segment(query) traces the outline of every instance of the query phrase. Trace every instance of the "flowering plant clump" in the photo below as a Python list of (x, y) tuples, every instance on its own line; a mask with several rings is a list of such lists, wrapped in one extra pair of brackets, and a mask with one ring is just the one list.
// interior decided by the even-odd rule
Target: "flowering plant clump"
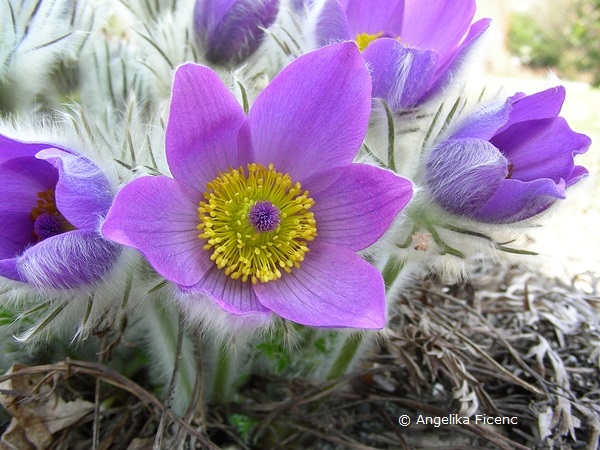
[(109, 183), (98, 167), (88, 159), (72, 151), (54, 144), (22, 142), (0, 135), (0, 174), (4, 184), (0, 192), (2, 224), (0, 239), (0, 276), (26, 283), (39, 288), (68, 289), (100, 281), (111, 269), (121, 250), (118, 246), (102, 237), (98, 231), (100, 222), (107, 212), (113, 196)]
[[(90, 2), (6, 0), (0, 8), (0, 181), (0, 367), (21, 361), (24, 352), (13, 341), (44, 343), (45, 359), (68, 357), (67, 368), (98, 375), (95, 397), (77, 424), (94, 423), (89, 448), (99, 448), (105, 418), (100, 405), (118, 405), (120, 396), (103, 399), (105, 381), (139, 394), (154, 407), (165, 401), (153, 448), (174, 448), (177, 437), (166, 443), (173, 417), (207, 448), (205, 404), (249, 399), (238, 389), (258, 374), (269, 384), (268, 374), (330, 380), (341, 377), (374, 352), (376, 339), (386, 334), (394, 342), (433, 337), (418, 344), (428, 357), (410, 359), (411, 352), (400, 352), (411, 374), (424, 374), (418, 364), (455, 370), (451, 397), (474, 414), (485, 382), (465, 371), (461, 360), (450, 358), (437, 329), (453, 334), (464, 316), (444, 317), (427, 298), (416, 310), (407, 284), (425, 274), (454, 283), (465, 281), (481, 261), (520, 263), (534, 260), (533, 230), (552, 218), (545, 212), (569, 199), (588, 171), (575, 162), (592, 145), (588, 136), (575, 132), (560, 114), (566, 92), (562, 85), (533, 94), (495, 95), (473, 89), (472, 65), (491, 20), (475, 20), (476, 0), (229, 0)], [(271, 415), (255, 427), (249, 408), (227, 417), (231, 426), (262, 435)], [(451, 311), (481, 312), (446, 294), (434, 294), (454, 304)], [(386, 367), (377, 367), (372, 383), (388, 386)], [(115, 370), (142, 381), (143, 387), (127, 383)], [(111, 429), (111, 444), (121, 434), (125, 421)], [(0, 392), (0, 403), (20, 389), (7, 387)], [(530, 383), (503, 367), (503, 377)], [(600, 414), (580, 421), (600, 424)], [(53, 379), (64, 366), (50, 365)], [(463, 334), (471, 350), (479, 343)], [(291, 442), (283, 428), (278, 440)], [(329, 390), (347, 379), (324, 385)], [(523, 370), (532, 352), (518, 364)]]
[[(390, 172), (365, 164), (351, 164), (366, 130), (370, 107), (370, 78), (354, 43), (334, 45), (301, 57), (280, 73), (258, 97), (247, 116), (216, 74), (206, 67), (187, 64), (176, 70), (166, 141), (167, 160), (174, 178), (145, 176), (122, 188), (102, 228), (103, 235), (119, 243), (138, 248), (161, 275), (186, 290), (206, 292), (225, 310), (235, 314), (272, 313), (305, 325), (336, 327), (382, 328), (385, 323), (383, 282), (378, 272), (354, 253), (376, 242), (411, 196), (411, 183)], [(347, 95), (333, 102), (341, 91)]]

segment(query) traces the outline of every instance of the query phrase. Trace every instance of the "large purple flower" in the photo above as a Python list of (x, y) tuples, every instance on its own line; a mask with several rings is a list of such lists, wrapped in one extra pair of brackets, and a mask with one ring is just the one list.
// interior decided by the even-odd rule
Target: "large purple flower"
[(431, 151), (426, 166), (426, 180), (433, 198), (444, 208), (453, 213), (470, 217), (486, 223), (510, 223), (520, 221), (534, 216), (550, 207), (556, 200), (565, 198), (565, 189), (587, 174), (586, 168), (574, 165), (573, 155), (584, 153), (590, 146), (590, 139), (585, 135), (573, 132), (562, 117), (558, 117), (565, 97), (565, 89), (561, 86), (528, 96), (521, 93), (510, 98), (505, 102), (488, 105), (476, 111), (467, 118), (450, 137)]
[(418, 106), (428, 100), (450, 82), (472, 46), (489, 26), (489, 19), (483, 19), (471, 25), (476, 9), (475, 0), (377, 0), (325, 0), (317, 4), (320, 9), (316, 27), (317, 45), (324, 45), (343, 40), (355, 40), (363, 52), (363, 57), (370, 67), (373, 80), (373, 97), (383, 98), (396, 111)]
[(53, 144), (22, 142), (0, 135), (0, 179), (2, 183), (0, 190), (0, 276), (30, 284), (39, 288), (74, 288), (97, 281), (107, 274), (120, 252), (118, 246), (102, 237), (98, 231), (100, 220), (107, 212), (112, 200), (112, 194), (108, 181), (95, 164), (72, 151)]
[(278, 13), (279, 7), (279, 0), (197, 0), (194, 13), (194, 29), (206, 52), (205, 56), (208, 61), (217, 64), (236, 64), (242, 62), (252, 54), (259, 46), (264, 36), (264, 29), (272, 25)]
[(180, 67), (175, 75), (166, 140), (167, 158), (173, 177), (142, 177), (125, 186), (118, 194), (101, 231), (106, 237), (141, 250), (157, 272), (183, 289), (206, 292), (225, 310), (236, 315), (275, 313), (287, 319), (311, 326), (381, 328), (385, 322), (385, 291), (380, 273), (354, 253), (376, 242), (411, 197), (412, 184), (392, 173), (366, 164), (351, 164), (366, 132), (370, 110), (370, 77), (355, 44), (349, 43), (330, 46), (302, 56), (285, 68), (261, 93), (247, 115), (213, 70), (190, 63)]

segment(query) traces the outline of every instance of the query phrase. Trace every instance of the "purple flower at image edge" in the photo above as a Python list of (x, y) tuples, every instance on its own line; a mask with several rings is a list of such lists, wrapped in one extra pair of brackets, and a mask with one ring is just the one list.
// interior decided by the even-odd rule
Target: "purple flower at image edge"
[(373, 81), (373, 97), (383, 99), (396, 111), (419, 106), (437, 94), (452, 81), (473, 46), (489, 26), (490, 19), (483, 19), (471, 24), (476, 10), (475, 0), (454, 1), (450, 0), (433, 0), (425, 2), (418, 0), (324, 0), (321, 5), (315, 31), (318, 45), (325, 45), (342, 40), (355, 40), (362, 51), (363, 57), (370, 67)]
[(572, 131), (564, 118), (558, 117), (565, 97), (565, 89), (561, 86), (528, 96), (519, 93), (504, 102), (485, 106), (471, 114), (461, 123), (451, 136), (432, 150), (426, 163), (426, 181), (432, 196), (447, 211), (488, 223), (513, 223), (533, 217), (549, 208), (556, 200), (565, 198), (565, 189), (574, 184), (588, 173), (586, 169), (574, 164), (574, 156), (585, 152), (591, 143), (588, 136)]
[(351, 164), (365, 136), (370, 112), (370, 77), (355, 44), (349, 43), (330, 46), (298, 58), (273, 79), (256, 100), (247, 116), (216, 74), (209, 68), (192, 64), (180, 66), (175, 75), (166, 140), (167, 159), (173, 177), (140, 177), (124, 187), (118, 194), (102, 228), (105, 237), (140, 250), (161, 275), (184, 290), (208, 294), (223, 310), (236, 315), (258, 314), (267, 317), (272, 313), (308, 326), (379, 329), (385, 325), (385, 289), (380, 273), (355, 253), (377, 241), (412, 196), (412, 184), (389, 171), (365, 164)]
[(194, 12), (194, 30), (204, 49), (206, 58), (210, 63), (227, 65), (241, 63), (257, 50), (264, 37), (264, 30), (273, 24), (279, 11), (279, 0), (197, 0)]
[(0, 191), (0, 276), (32, 285), (39, 288), (69, 289), (96, 282), (108, 273), (120, 252), (120, 248), (100, 235), (98, 229), (101, 218), (105, 215), (112, 201), (112, 193), (108, 182), (98, 167), (86, 158), (70, 150), (48, 143), (22, 142), (0, 135), (0, 177), (2, 184)]

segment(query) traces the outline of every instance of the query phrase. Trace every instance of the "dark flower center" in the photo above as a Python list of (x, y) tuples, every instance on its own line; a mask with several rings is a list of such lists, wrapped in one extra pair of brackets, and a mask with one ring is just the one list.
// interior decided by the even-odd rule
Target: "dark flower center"
[(55, 215), (47, 213), (43, 213), (38, 216), (34, 221), (34, 233), (39, 241), (41, 241), (48, 238), (62, 233), (61, 223), (58, 215)]
[(514, 166), (513, 164), (509, 162), (508, 165), (508, 169), (507, 167), (508, 172), (506, 176), (506, 179), (511, 179), (513, 174)]
[(249, 212), (249, 221), (258, 233), (274, 231), (279, 225), (280, 221), (280, 211), (274, 204), (268, 201), (257, 201), (252, 207)]
[(39, 192), (37, 204), (31, 211), (31, 219), (33, 223), (33, 233), (39, 242), (56, 235), (69, 231), (74, 230), (74, 226), (70, 224), (58, 210), (56, 206), (54, 188), (49, 188), (47, 191)]

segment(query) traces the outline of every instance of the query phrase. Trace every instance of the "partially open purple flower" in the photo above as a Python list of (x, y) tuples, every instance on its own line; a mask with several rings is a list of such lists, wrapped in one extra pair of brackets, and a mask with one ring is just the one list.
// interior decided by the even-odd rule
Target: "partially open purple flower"
[(102, 237), (98, 231), (100, 219), (105, 215), (112, 201), (112, 193), (108, 182), (97, 166), (87, 159), (70, 150), (48, 143), (29, 143), (17, 141), (0, 135), (0, 232), (0, 276), (42, 288), (54, 288), (61, 289), (77, 287), (98, 281), (110, 270), (119, 253), (119, 247)]
[(355, 40), (363, 52), (363, 57), (372, 70), (373, 86), (373, 97), (384, 98), (394, 111), (418, 106), (433, 96), (449, 83), (472, 46), (489, 26), (489, 19), (483, 19), (471, 25), (476, 9), (475, 0), (377, 0), (322, 0), (316, 26), (317, 45), (325, 45), (342, 40)]
[(565, 89), (561, 86), (528, 96), (521, 93), (509, 98), (506, 102), (489, 105), (474, 112), (458, 127), (450, 137), (432, 150), (427, 161), (425, 175), (431, 195), (442, 207), (450, 212), (488, 223), (512, 223), (532, 217), (549, 208), (556, 200), (565, 198), (565, 189), (587, 174), (586, 168), (574, 165), (573, 155), (584, 153), (590, 146), (590, 139), (585, 135), (573, 132), (562, 117), (558, 117), (565, 97)]
[(205, 56), (207, 60), (213, 63), (226, 65), (237, 64), (248, 58), (259, 46), (264, 36), (264, 29), (272, 25), (278, 13), (279, 7), (279, 0), (197, 0), (194, 13), (194, 30), (206, 52)]
[(376, 269), (354, 253), (376, 242), (413, 194), (410, 182), (377, 167), (351, 163), (364, 138), (370, 113), (370, 77), (355, 44), (349, 43), (330, 46), (302, 56), (285, 68), (260, 94), (247, 115), (212, 69), (188, 63), (180, 67), (175, 75), (166, 140), (167, 161), (174, 179), (162, 176), (140, 178), (125, 186), (118, 194), (102, 228), (103, 234), (114, 241), (140, 249), (157, 272), (183, 289), (206, 292), (225, 310), (236, 315), (275, 313), (287, 319), (310, 326), (380, 328), (385, 325), (385, 295), (383, 281)]

